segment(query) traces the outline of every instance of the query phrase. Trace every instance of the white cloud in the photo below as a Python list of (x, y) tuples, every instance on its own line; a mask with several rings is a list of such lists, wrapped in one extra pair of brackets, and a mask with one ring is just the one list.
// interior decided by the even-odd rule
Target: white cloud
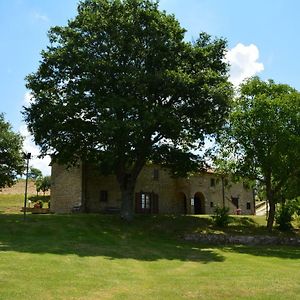
[(26, 106), (29, 106), (32, 102), (33, 101), (33, 97), (31, 93), (28, 91), (24, 94), (23, 104)]
[(237, 86), (244, 80), (264, 70), (264, 66), (263, 63), (258, 62), (259, 56), (259, 50), (256, 45), (252, 44), (248, 46), (241, 44), (243, 43), (238, 43), (235, 47), (227, 51), (226, 58), (227, 62), (231, 65), (230, 70), (230, 76), (229, 80), (236, 86)]
[(50, 162), (50, 157), (48, 156), (42, 159), (38, 158), (39, 153), (40, 155), (40, 151), (39, 149), (35, 144), (33, 140), (32, 136), (29, 132), (26, 125), (22, 125), (20, 128), (20, 134), (24, 137), (23, 150), (23, 151), (27, 153), (31, 153), (31, 158), (29, 164), (34, 167), (39, 169), (42, 171), (43, 175), (50, 175), (51, 171), (51, 167), (49, 166)]

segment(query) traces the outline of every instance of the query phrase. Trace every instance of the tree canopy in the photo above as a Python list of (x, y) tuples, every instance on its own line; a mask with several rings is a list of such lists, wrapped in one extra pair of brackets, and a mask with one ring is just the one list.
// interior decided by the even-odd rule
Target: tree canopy
[(227, 80), (227, 65), (224, 60), (226, 41), (222, 39), (212, 39), (207, 33), (201, 33), (194, 43), (184, 41), (184, 31), (174, 16), (158, 10), (158, 3), (148, 0), (89, 0), (80, 2), (77, 16), (64, 27), (56, 26), (49, 31), (50, 46), (43, 53), (38, 71), (27, 77), (27, 86), (32, 92), (34, 100), (30, 107), (24, 109), (25, 119), (36, 142), (41, 146), (42, 154), (51, 154), (54, 159), (61, 163), (72, 164), (79, 161), (96, 163), (101, 171), (113, 173), (117, 176), (122, 194), (122, 212), (125, 217), (132, 214), (132, 201), (135, 182), (140, 171), (146, 162), (150, 160), (173, 169), (174, 173), (183, 174), (198, 165), (199, 157), (191, 152), (202, 145), (205, 135), (214, 133), (221, 127), (228, 112), (228, 100), (232, 93), (231, 87)]
[(221, 156), (234, 172), (241, 176), (246, 177), (258, 182), (264, 186), (270, 206), (268, 222), (268, 228), (272, 229), (274, 218), (275, 204), (284, 197), (294, 197), (299, 196), (299, 189), (293, 188), (293, 183), (299, 182), (300, 170), (300, 93), (288, 85), (278, 84), (271, 80), (267, 81), (262, 81), (257, 76), (250, 79), (241, 85), (238, 97), (232, 103), (232, 111), (225, 129), (220, 141), (220, 150)]
[(37, 193), (40, 193), (38, 192), (42, 191), (44, 195), (51, 187), (51, 177), (49, 176), (39, 176), (36, 180), (35, 184)]
[(24, 168), (24, 161), (22, 155), (22, 137), (18, 134), (13, 132), (10, 124), (5, 121), (3, 114), (0, 114), (0, 188), (13, 185), (17, 177), (17, 175), (21, 175)]
[(29, 170), (28, 178), (35, 180), (43, 176), (42, 171), (36, 168), (32, 167), (30, 167), (30, 172)]

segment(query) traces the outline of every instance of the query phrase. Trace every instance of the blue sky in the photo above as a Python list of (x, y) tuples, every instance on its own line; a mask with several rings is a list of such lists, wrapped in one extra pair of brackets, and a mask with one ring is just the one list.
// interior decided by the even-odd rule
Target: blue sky
[[(183, 27), (187, 29), (186, 40), (196, 39), (200, 31), (204, 31), (214, 36), (226, 38), (228, 42), (228, 61), (232, 64), (231, 81), (236, 85), (247, 76), (258, 75), (265, 79), (272, 78), (277, 82), (286, 83), (300, 90), (300, 62), (299, 58), (300, 40), (300, 1), (295, 0), (160, 0), (160, 7), (170, 13), (174, 14)], [(43, 170), (44, 173), (49, 173), (48, 160), (37, 160), (38, 151), (30, 139), (22, 121), (21, 108), (30, 100), (30, 95), (25, 86), (24, 77), (37, 69), (40, 57), (40, 51), (48, 45), (47, 31), (51, 26), (67, 24), (67, 20), (75, 16), (78, 0), (1, 0), (0, 5), (0, 20), (1, 42), (0, 46), (1, 88), (0, 112), (4, 113), (6, 120), (11, 123), (15, 131), (19, 131), (27, 138), (24, 144), (25, 150), (30, 151), (34, 154), (33, 165)]]

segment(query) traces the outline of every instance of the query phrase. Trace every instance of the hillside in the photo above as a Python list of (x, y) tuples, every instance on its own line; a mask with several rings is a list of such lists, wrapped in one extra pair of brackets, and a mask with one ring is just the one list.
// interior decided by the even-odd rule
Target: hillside
[[(25, 188), (25, 181), (24, 179), (20, 179), (15, 185), (9, 188), (4, 188), (0, 190), (0, 195), (3, 194), (13, 194), (15, 195), (24, 194)], [(36, 194), (36, 189), (34, 183), (34, 181), (30, 180), (28, 182), (28, 193), (29, 195)], [(47, 192), (46, 194), (48, 195), (51, 193)]]

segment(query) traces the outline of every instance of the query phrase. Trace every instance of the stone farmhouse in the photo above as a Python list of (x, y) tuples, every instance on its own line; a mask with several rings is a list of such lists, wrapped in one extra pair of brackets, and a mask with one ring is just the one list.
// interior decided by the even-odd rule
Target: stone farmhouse
[[(216, 206), (228, 206), (231, 214), (235, 214), (239, 213), (248, 215), (255, 214), (255, 209), (253, 191), (241, 183), (230, 182), (227, 178), (222, 178), (212, 172), (205, 172), (185, 178), (175, 178), (166, 170), (158, 166), (148, 165), (143, 168), (138, 178), (135, 190), (135, 212), (143, 214), (212, 214)], [(93, 167), (88, 165), (82, 165), (67, 170), (63, 165), (52, 164), (51, 211), (58, 213), (69, 213), (83, 208), (88, 212), (110, 212), (119, 211), (121, 204), (121, 195), (117, 181), (114, 175), (106, 176), (101, 176), (97, 170)]]

